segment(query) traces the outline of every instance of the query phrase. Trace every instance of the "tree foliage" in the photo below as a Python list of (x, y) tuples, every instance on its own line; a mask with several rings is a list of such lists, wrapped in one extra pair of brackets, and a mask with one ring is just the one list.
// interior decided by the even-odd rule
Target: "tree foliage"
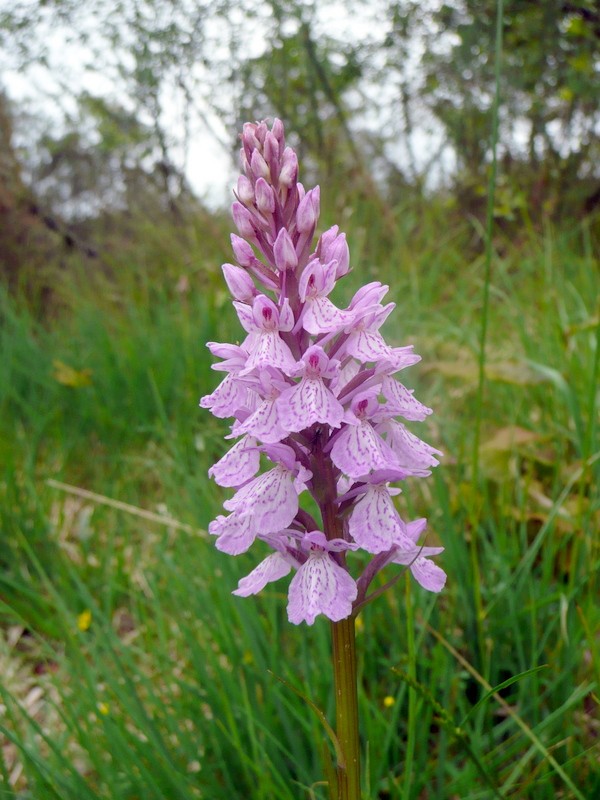
[[(587, 183), (591, 200), (597, 188), (600, 132), (600, 8), (591, 0), (581, 2), (506, 0), (504, 7), (501, 77), (501, 148), (504, 159), (504, 172), (521, 185), (545, 195), (546, 204), (558, 205), (559, 196), (582, 182)], [(483, 178), (489, 158), (490, 109), (494, 92), (494, 45), (497, 0), (451, 0), (432, 9), (415, 2), (395, 2), (388, 7), (391, 31), (387, 41), (388, 53), (387, 65), (402, 72), (401, 61), (416, 36), (423, 42), (418, 91), (411, 96), (411, 102), (424, 102), (442, 126), (456, 156), (458, 176), (475, 183)]]
[[(46, 0), (16, 4), (0, 13), (0, 40), (16, 66), (44, 65), (53, 77), (57, 106), (71, 96), (63, 125), (38, 143), (46, 158), (45, 169), (67, 181), (66, 168), (72, 159), (71, 185), (80, 180), (87, 163), (89, 185), (100, 159), (117, 188), (143, 176), (162, 191), (168, 206), (185, 193), (190, 141), (208, 129), (234, 154), (234, 132), (244, 119), (279, 115), (300, 138), (303, 159), (324, 174), (358, 175), (363, 182), (375, 173), (381, 192), (398, 187), (438, 187), (444, 182), (472, 204), (482, 192), (490, 159), (490, 110), (494, 89), (493, 58), (496, 0), (426, 0), (353, 0), (347, 7), (347, 27), (337, 20), (333, 0), (316, 5), (308, 0), (251, 0), (242, 7), (229, 0), (140, 0), (133, 2)], [(506, 215), (526, 206), (548, 214), (579, 207), (590, 211), (599, 200), (600, 126), (600, 11), (595, 0), (505, 1), (500, 146)], [(57, 29), (83, 53), (82, 70), (113, 88), (109, 91), (77, 88), (48, 43)]]

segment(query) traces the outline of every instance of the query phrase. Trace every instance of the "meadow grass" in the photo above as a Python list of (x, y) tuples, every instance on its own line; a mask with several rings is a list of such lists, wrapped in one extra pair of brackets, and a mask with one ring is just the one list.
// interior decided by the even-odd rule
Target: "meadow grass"
[[(311, 700), (331, 719), (334, 712), (327, 623), (296, 627), (286, 621), (284, 584), (247, 600), (230, 596), (238, 581), (260, 558), (257, 552), (231, 559), (218, 552), (204, 531), (225, 497), (205, 473), (225, 449), (226, 426), (197, 407), (198, 397), (217, 385), (205, 341), (236, 341), (242, 335), (222, 287), (217, 265), (197, 244), (198, 270), (180, 264), (160, 275), (143, 265), (106, 276), (69, 274), (56, 283), (56, 313), (39, 322), (19, 299), (1, 296), (0, 426), (1, 611), (2, 615), (0, 797), (36, 800), (243, 798), (325, 798), (332, 751)], [(364, 798), (438, 800), (593, 798), (600, 795), (599, 723), (600, 613), (598, 608), (600, 444), (598, 437), (600, 281), (590, 227), (495, 236), (481, 430), (476, 475), (471, 456), (476, 405), (483, 269), (482, 235), (476, 223), (445, 229), (443, 215), (401, 208), (385, 217), (362, 207), (341, 224), (349, 233), (354, 273), (339, 286), (340, 305), (367, 279), (385, 281), (398, 308), (384, 329), (391, 344), (413, 344), (424, 360), (402, 376), (435, 411), (422, 436), (445, 452), (443, 463), (427, 481), (409, 481), (398, 501), (403, 514), (430, 518), (430, 543), (439, 539), (446, 549), (440, 561), (450, 578), (438, 598), (402, 582), (364, 610), (358, 621), (359, 699), (365, 757)], [(159, 522), (59, 488), (50, 478), (157, 513)], [(469, 551), (476, 536), (481, 602), (479, 617)]]

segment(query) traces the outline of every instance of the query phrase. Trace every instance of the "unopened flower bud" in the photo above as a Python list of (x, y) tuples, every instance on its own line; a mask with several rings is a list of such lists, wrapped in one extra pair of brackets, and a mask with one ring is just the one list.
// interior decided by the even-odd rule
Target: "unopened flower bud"
[(256, 126), (255, 135), (261, 145), (264, 145), (265, 139), (268, 132), (268, 125), (263, 121)]
[(283, 271), (296, 268), (298, 264), (298, 258), (292, 241), (286, 229), (282, 228), (279, 233), (273, 247), (275, 263), (278, 270)]
[(290, 148), (286, 146), (282, 158), (282, 165), (279, 176), (279, 183), (283, 186), (290, 188), (296, 182), (298, 173), (298, 161), (295, 152)]
[(275, 209), (275, 198), (273, 190), (263, 178), (259, 178), (256, 183), (255, 188), (255, 195), (257, 208), (264, 213), (272, 214)]
[(231, 243), (234, 254), (237, 261), (241, 266), (247, 268), (253, 265), (256, 260), (253, 250), (249, 243), (234, 234), (231, 234)]
[(250, 165), (244, 146), (240, 150), (240, 165), (243, 172), (247, 174), (251, 173)]
[(296, 221), (297, 229), (301, 232), (308, 232), (314, 229), (318, 218), (320, 207), (320, 191), (318, 186), (306, 193), (299, 204), (296, 216)]
[(320, 239), (317, 251), (321, 260), (325, 263), (335, 260), (339, 263), (336, 269), (336, 280), (349, 272), (349, 251), (345, 234), (338, 234), (338, 226), (336, 225), (323, 233)]
[(222, 265), (223, 274), (228, 287), (234, 299), (246, 303), (250, 303), (257, 292), (255, 285), (251, 278), (245, 270), (228, 263)]
[(273, 175), (277, 175), (279, 168), (279, 151), (280, 153), (279, 143), (275, 137), (271, 132), (268, 132), (266, 136), (263, 150), (263, 154), (266, 162), (268, 164)]
[(272, 133), (280, 145), (284, 143), (284, 128), (283, 124), (279, 118), (275, 118), (273, 122), (272, 129)]
[(256, 179), (260, 177), (267, 179), (270, 177), (270, 170), (265, 160), (258, 150), (254, 150), (250, 162), (252, 173)]
[(242, 237), (252, 239), (256, 238), (256, 234), (251, 215), (245, 207), (240, 202), (234, 202), (232, 205), (232, 215), (237, 228)]
[(260, 148), (260, 144), (256, 136), (256, 129), (257, 127), (255, 123), (246, 123), (243, 125), (242, 138), (243, 144), (249, 159), (253, 150)]
[(317, 254), (322, 258), (323, 262), (327, 260), (326, 254), (324, 255), (335, 240), (338, 235), (339, 225), (335, 225), (322, 233), (317, 244)]
[(240, 202), (247, 206), (251, 206), (254, 201), (254, 189), (251, 181), (244, 175), (240, 175), (237, 184), (237, 197), (239, 198)]
[(378, 281), (374, 281), (362, 286), (355, 294), (348, 308), (353, 311), (363, 311), (367, 310), (373, 306), (378, 305), (389, 289), (388, 285), (384, 285)]

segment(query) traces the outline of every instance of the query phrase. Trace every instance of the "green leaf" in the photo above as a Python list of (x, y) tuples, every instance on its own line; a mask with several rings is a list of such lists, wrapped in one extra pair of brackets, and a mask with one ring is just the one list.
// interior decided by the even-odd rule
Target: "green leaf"
[(270, 674), (304, 701), (317, 715), (328, 735), (334, 747), (338, 765), (344, 766), (344, 758), (339, 741), (334, 731), (328, 721), (323, 711), (309, 698), (293, 686), (287, 681), (270, 670), (269, 671)]
[(532, 675), (549, 666), (544, 664), (522, 672), (497, 685), (491, 689), (474, 705), (460, 723), (461, 727), (475, 711), (497, 692), (509, 686), (530, 675)]

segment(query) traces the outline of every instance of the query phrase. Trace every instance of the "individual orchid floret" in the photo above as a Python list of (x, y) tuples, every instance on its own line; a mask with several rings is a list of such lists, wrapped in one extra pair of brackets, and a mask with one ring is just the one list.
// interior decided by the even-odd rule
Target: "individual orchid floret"
[(304, 308), (301, 320), (303, 328), (308, 332), (314, 335), (339, 330), (350, 321), (348, 314), (334, 306), (327, 296), (335, 286), (337, 262), (333, 261), (327, 264), (322, 264), (318, 259), (314, 259), (305, 267), (299, 282), (299, 290), (300, 298), (304, 304)]
[(241, 203), (246, 206), (252, 205), (254, 201), (254, 188), (252, 182), (244, 175), (240, 175), (238, 179), (236, 195)]
[(284, 427), (291, 432), (299, 432), (316, 423), (328, 424), (333, 428), (340, 428), (344, 415), (344, 408), (324, 382), (334, 377), (339, 368), (339, 362), (335, 359), (330, 360), (323, 349), (317, 345), (313, 345), (304, 354), (295, 373), (302, 376), (301, 382), (282, 393), (278, 401), (279, 416)]
[(254, 276), (259, 281), (269, 290), (274, 290), (278, 288), (279, 284), (278, 276), (270, 269), (257, 259), (250, 244), (240, 237), (231, 233), (231, 242), (235, 257), (241, 267), (249, 270)]
[(344, 567), (340, 566), (330, 554), (353, 548), (350, 544), (342, 540), (327, 540), (322, 531), (314, 531), (304, 535), (301, 545), (308, 554), (307, 560), (300, 566), (289, 587), (288, 618), (293, 623), (298, 624), (305, 620), (311, 626), (319, 614), (323, 614), (334, 622), (348, 617), (352, 611), (352, 604), (357, 595), (357, 585)]
[(276, 445), (263, 446), (264, 452), (277, 464), (274, 468), (244, 484), (231, 499), (224, 501), (224, 508), (232, 513), (228, 517), (220, 516), (209, 525), (209, 534), (217, 536), (216, 547), (231, 555), (237, 555), (247, 550), (258, 536), (277, 533), (289, 527), (299, 510), (298, 495), (306, 487), (306, 483), (313, 475), (297, 461), (293, 449), (286, 445)]
[(391, 448), (376, 431), (371, 423), (370, 418), (379, 406), (377, 399), (377, 390), (369, 390), (356, 396), (352, 401), (350, 409), (346, 413), (344, 419), (346, 425), (335, 435), (331, 452), (331, 458), (334, 464), (348, 476), (358, 478), (367, 474), (373, 470), (392, 469), (399, 466), (398, 460)]
[(299, 237), (295, 243), (296, 252), (300, 263), (306, 263), (306, 259), (311, 250), (311, 246), (320, 210), (320, 190), (318, 186), (304, 194), (304, 188), (298, 183), (296, 188), (298, 193), (299, 201), (296, 212), (295, 219), (295, 227)]
[(311, 473), (296, 460), (294, 452), (291, 448), (283, 445), (268, 445), (262, 448), (272, 458), (277, 460), (276, 467), (248, 482), (237, 491), (233, 498), (226, 500), (223, 504), (226, 510), (239, 513), (238, 515), (251, 514), (253, 527), (257, 533), (265, 534), (274, 533), (286, 528), (292, 523), (298, 511), (298, 493), (304, 488), (306, 481), (310, 479)]
[(235, 257), (241, 267), (248, 268), (252, 266), (256, 263), (259, 263), (250, 244), (240, 237), (234, 234), (231, 234), (230, 238)]
[(226, 359), (220, 363), (214, 364), (212, 368), (216, 370), (229, 372), (225, 379), (221, 382), (211, 394), (203, 396), (200, 401), (201, 407), (210, 409), (213, 415), (220, 418), (227, 418), (235, 415), (238, 409), (246, 405), (248, 400), (248, 386), (238, 379), (239, 373), (245, 368), (249, 354), (244, 348), (234, 345), (209, 342), (207, 346), (213, 355)]
[(235, 436), (245, 433), (250, 434), (264, 443), (277, 443), (288, 436), (288, 431), (283, 425), (280, 419), (279, 409), (277, 401), (281, 394), (288, 389), (289, 385), (278, 370), (271, 367), (267, 367), (260, 370), (256, 381), (258, 390), (262, 399), (253, 412), (241, 422), (235, 424), (232, 431)]
[(296, 361), (289, 347), (280, 336), (280, 332), (291, 331), (294, 324), (294, 316), (286, 300), (280, 309), (266, 295), (258, 295), (251, 306), (237, 302), (234, 303), (240, 322), (249, 335), (244, 344), (250, 352), (245, 369), (245, 373), (259, 366), (271, 366), (281, 369), (287, 373), (295, 367)]
[[(274, 181), (279, 172), (280, 164), (280, 156), (282, 153), (281, 143), (277, 136), (270, 130), (266, 135), (263, 145), (263, 152), (266, 163), (269, 165), (270, 171), (270, 180)], [(277, 122), (281, 125), (280, 121)]]
[(388, 485), (384, 483), (367, 485), (365, 492), (355, 505), (348, 522), (348, 532), (355, 542), (363, 549), (374, 554), (390, 550), (401, 537), (406, 535), (406, 527), (396, 509), (392, 499), (392, 494), (397, 494), (400, 489), (390, 489)]
[(250, 165), (253, 176), (257, 179), (267, 179), (270, 175), (269, 167), (264, 158), (258, 150), (254, 148), (250, 162)]
[(257, 180), (255, 188), (256, 205), (259, 211), (269, 215), (273, 213), (275, 209), (275, 196), (272, 189), (264, 178), (261, 177)]
[(393, 350), (385, 341), (379, 332), (380, 328), (395, 307), (395, 303), (390, 303), (385, 306), (375, 306), (365, 310), (354, 311), (353, 322), (346, 329), (348, 337), (344, 344), (344, 352), (363, 362), (369, 362), (393, 358)]

